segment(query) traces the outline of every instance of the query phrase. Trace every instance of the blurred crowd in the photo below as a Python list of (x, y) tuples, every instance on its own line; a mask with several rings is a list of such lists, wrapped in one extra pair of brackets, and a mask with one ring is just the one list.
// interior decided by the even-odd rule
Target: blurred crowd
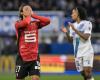
[(100, 0), (0, 0), (0, 10), (3, 11), (10, 11), (8, 10), (13, 11), (18, 10), (18, 8), (22, 3), (26, 3), (31, 5), (34, 11), (35, 10), (42, 10), (40, 11), (45, 10), (51, 10), (58, 11), (56, 10), (64, 11), (66, 17), (69, 16), (70, 13), (72, 8), (75, 6), (84, 6), (82, 7), (86, 8), (87, 12), (88, 12), (88, 16), (93, 17), (91, 18), (94, 23), (95, 27), (93, 29), (94, 32), (99, 32), (100, 30)]

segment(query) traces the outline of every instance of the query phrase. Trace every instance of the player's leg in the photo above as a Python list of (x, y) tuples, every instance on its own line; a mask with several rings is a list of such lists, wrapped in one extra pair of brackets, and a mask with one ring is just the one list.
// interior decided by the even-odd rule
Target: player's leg
[(30, 76), (31, 80), (40, 80), (40, 77), (37, 75), (32, 75)]
[(35, 61), (31, 66), (30, 70), (29, 75), (31, 79), (32, 80), (40, 80), (40, 63), (37, 61)]
[(25, 80), (25, 78), (28, 74), (27, 70), (27, 66), (24, 61), (22, 61), (19, 57), (18, 59), (17, 57), (15, 70), (16, 74), (16, 80)]
[(90, 55), (88, 56), (83, 57), (83, 65), (84, 75), (86, 79), (87, 80), (94, 80), (92, 76), (92, 72), (93, 62), (93, 56)]
[(24, 67), (20, 65), (16, 65), (16, 69), (15, 67), (16, 71), (16, 80), (25, 80), (25, 78), (28, 74), (27, 75), (27, 71), (25, 71)]
[(84, 72), (86, 79), (87, 80), (94, 80), (92, 76), (92, 67), (84, 67)]
[(75, 59), (75, 63), (77, 71), (79, 72), (83, 71), (83, 69), (82, 65), (83, 67), (82, 62), (82, 57), (76, 57)]
[(31, 79), (32, 80), (40, 80), (40, 60), (38, 56), (38, 60), (34, 61), (31, 62), (30, 68), (29, 75)]
[(84, 71), (82, 71), (80, 72), (84, 79), (85, 80), (86, 80), (85, 73), (84, 75)]
[(83, 58), (81, 57), (76, 57), (75, 59), (75, 63), (77, 71), (81, 73), (81, 74), (84, 79), (85, 80), (86, 80), (86, 79), (83, 69)]

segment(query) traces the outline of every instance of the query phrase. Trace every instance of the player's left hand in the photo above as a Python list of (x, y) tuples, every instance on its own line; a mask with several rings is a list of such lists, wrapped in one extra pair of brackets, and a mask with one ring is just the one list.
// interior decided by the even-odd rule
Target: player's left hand
[(73, 24), (69, 22), (68, 21), (69, 27), (71, 27), (74, 31), (75, 28)]
[(31, 15), (35, 14), (34, 13), (31, 9)]
[(32, 11), (31, 11), (31, 17), (34, 16), (38, 15), (34, 12)]

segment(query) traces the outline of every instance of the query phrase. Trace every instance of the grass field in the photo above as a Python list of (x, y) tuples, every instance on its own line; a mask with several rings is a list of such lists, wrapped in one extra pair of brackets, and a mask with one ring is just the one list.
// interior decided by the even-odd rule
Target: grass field
[[(83, 78), (79, 75), (42, 75), (40, 80), (83, 80)], [(0, 80), (15, 80), (15, 75), (13, 74), (0, 74)], [(95, 75), (94, 78), (95, 76), (95, 80), (100, 80), (100, 75)], [(27, 79), (25, 80), (29, 80), (31, 79)]]

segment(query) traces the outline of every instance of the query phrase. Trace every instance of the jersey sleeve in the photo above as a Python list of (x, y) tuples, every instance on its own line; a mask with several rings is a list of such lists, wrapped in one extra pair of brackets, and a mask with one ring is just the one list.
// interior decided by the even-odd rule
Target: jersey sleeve
[(25, 18), (25, 19), (18, 21), (16, 21), (15, 25), (16, 29), (20, 28), (25, 27), (30, 23), (31, 19), (32, 18), (28, 16), (28, 17)]
[(91, 22), (87, 22), (85, 25), (85, 28), (84, 33), (86, 33), (91, 34), (92, 28), (92, 23)]
[(34, 15), (33, 13), (32, 18), (38, 19), (40, 21), (37, 21), (38, 25), (38, 28), (41, 28), (49, 24), (50, 24), (50, 19), (46, 17), (42, 16), (39, 16), (35, 14)]

